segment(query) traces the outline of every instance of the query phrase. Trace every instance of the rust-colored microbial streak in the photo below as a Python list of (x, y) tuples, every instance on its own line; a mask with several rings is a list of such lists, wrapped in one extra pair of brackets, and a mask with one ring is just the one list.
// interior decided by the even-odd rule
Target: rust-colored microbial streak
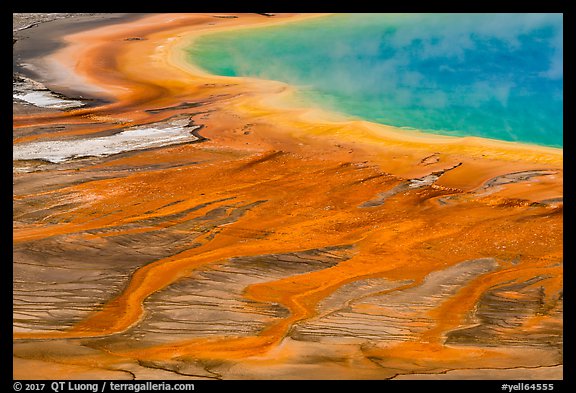
[(50, 56), (89, 85), (98, 88), (109, 102), (86, 109), (14, 116), (14, 147), (41, 141), (71, 140), (111, 135), (128, 127), (155, 127), (183, 118), (186, 125), (201, 125), (198, 141), (131, 151), (105, 157), (86, 157), (57, 164), (30, 162), (36, 171), (14, 171), (14, 224), (14, 378), (125, 378), (340, 379), (424, 378), (456, 375), (461, 378), (562, 378), (562, 181), (562, 150), (470, 138), (462, 139), (406, 132), (364, 122), (339, 122), (316, 110), (269, 104), (280, 93), (290, 102), (290, 89), (277, 82), (210, 76), (187, 64), (180, 49), (201, 33), (300, 19), (304, 15), (230, 15), (238, 18), (216, 18), (211, 14), (162, 14), (68, 35), (64, 47)]

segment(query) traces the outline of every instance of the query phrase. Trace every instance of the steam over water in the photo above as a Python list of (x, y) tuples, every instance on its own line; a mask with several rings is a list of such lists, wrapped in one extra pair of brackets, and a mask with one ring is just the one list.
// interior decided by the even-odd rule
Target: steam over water
[(190, 49), (190, 60), (213, 74), (228, 76), (244, 76), (283, 81), (299, 87), (298, 98), (305, 103), (375, 122), (441, 134), (465, 136), (469, 135), (559, 147), (563, 146), (563, 20), (561, 14), (343, 14), (283, 25), (212, 34), (199, 38)]

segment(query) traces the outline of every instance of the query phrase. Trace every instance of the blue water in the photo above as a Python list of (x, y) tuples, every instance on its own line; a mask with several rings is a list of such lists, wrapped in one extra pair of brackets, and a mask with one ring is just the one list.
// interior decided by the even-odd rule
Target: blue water
[(227, 76), (246, 76), (283, 81), (298, 87), (299, 99), (306, 103), (383, 124), (419, 129), (426, 132), (462, 136), (469, 135), (559, 147), (563, 146), (563, 19), (561, 14), (341, 14), (283, 25), (212, 34), (202, 37), (189, 49), (190, 60), (211, 73)]

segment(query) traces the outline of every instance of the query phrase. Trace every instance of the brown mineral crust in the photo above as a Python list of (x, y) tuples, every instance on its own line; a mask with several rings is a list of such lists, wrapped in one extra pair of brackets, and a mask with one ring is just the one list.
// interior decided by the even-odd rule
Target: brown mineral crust
[[(88, 108), (14, 115), (14, 147), (29, 143), (110, 136), (129, 127), (161, 127), (178, 115), (199, 126), (200, 141), (72, 160), (60, 164), (16, 162), (14, 177), (14, 378), (115, 378), (119, 375), (147, 378), (335, 378), (382, 379), (478, 370), (478, 374), (523, 368), (544, 368), (555, 378), (561, 378), (562, 342), (563, 179), (562, 150), (472, 138), (453, 138), (404, 131), (359, 121), (341, 122), (318, 110), (274, 103), (279, 95), (290, 101), (290, 87), (277, 82), (211, 76), (185, 63), (179, 50), (197, 35), (216, 30), (286, 22), (309, 16), (286, 14), (263, 15), (161, 14), (66, 35), (66, 46), (47, 57), (48, 72), (55, 64), (76, 76), (66, 87), (81, 91), (86, 85), (110, 102)], [(59, 71), (51, 87), (66, 81)]]

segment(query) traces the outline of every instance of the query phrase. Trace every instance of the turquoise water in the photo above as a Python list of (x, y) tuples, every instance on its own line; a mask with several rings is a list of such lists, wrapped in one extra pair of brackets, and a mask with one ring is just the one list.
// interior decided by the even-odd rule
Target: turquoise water
[(246, 76), (282, 81), (298, 87), (299, 99), (309, 104), (375, 122), (441, 134), (464, 136), (469, 135), (559, 147), (563, 146), (563, 20), (561, 14), (340, 14), (332, 16), (282, 25), (208, 35), (200, 38), (188, 49), (190, 60), (213, 74), (228, 76)]

